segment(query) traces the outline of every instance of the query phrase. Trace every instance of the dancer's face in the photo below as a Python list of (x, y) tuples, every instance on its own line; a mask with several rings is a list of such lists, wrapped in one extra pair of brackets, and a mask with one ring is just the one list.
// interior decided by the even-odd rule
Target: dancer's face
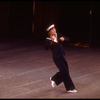
[(51, 35), (55, 35), (56, 34), (56, 30), (54, 26), (49, 32)]

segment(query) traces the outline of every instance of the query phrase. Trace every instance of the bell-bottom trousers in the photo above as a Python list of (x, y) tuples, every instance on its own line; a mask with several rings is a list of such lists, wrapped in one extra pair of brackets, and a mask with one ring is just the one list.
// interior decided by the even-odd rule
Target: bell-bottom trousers
[(71, 79), (69, 72), (68, 64), (65, 58), (63, 57), (53, 57), (53, 60), (55, 64), (59, 70), (60, 71), (56, 73), (52, 78), (53, 82), (54, 80), (57, 86), (58, 85), (63, 82), (65, 87), (67, 91), (70, 90), (75, 89), (75, 87)]

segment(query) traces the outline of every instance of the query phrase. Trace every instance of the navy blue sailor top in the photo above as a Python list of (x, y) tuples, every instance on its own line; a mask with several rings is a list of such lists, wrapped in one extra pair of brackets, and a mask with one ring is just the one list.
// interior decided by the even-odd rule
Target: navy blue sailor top
[(63, 41), (69, 41), (69, 38), (61, 34), (58, 34), (57, 32), (57, 41), (59, 42), (55, 42), (51, 40), (48, 38), (46, 38), (45, 43), (45, 50), (49, 50), (49, 48), (51, 48), (53, 57), (56, 57), (57, 58), (65, 56), (64, 47), (63, 49), (62, 42), (64, 42), (60, 40), (60, 37), (64, 37), (65, 40)]

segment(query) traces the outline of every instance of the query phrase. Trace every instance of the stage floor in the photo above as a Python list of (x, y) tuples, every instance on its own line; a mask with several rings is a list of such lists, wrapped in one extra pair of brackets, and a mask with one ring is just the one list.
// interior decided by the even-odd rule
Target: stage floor
[(44, 45), (41, 43), (26, 43), (18, 42), (20, 43), (13, 42), (15, 43), (0, 43), (0, 98), (15, 98), (13, 99), (19, 98), (23, 98), (36, 99), (41, 98), (41, 99), (45, 98), (47, 99), (51, 98), (56, 99), (58, 98), (63, 99), (75, 98), (79, 99), (84, 98), (100, 98), (100, 48), (86, 48), (80, 47), (64, 46), (66, 54), (66, 58), (68, 62), (70, 74), (73, 81), (78, 91), (77, 93), (67, 93), (65, 89), (64, 84), (62, 83), (54, 88), (51, 87), (49, 77), (54, 75), (58, 70), (55, 65), (52, 59), (52, 55), (50, 49), (49, 51), (45, 51), (44, 49)]

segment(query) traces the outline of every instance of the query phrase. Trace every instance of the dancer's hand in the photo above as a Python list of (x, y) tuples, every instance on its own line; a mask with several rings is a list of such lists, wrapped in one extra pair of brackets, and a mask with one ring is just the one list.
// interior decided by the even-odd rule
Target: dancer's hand
[(60, 37), (60, 40), (63, 41), (65, 40), (64, 37)]
[(52, 35), (50, 37), (53, 42), (55, 38), (55, 37), (56, 36)]

